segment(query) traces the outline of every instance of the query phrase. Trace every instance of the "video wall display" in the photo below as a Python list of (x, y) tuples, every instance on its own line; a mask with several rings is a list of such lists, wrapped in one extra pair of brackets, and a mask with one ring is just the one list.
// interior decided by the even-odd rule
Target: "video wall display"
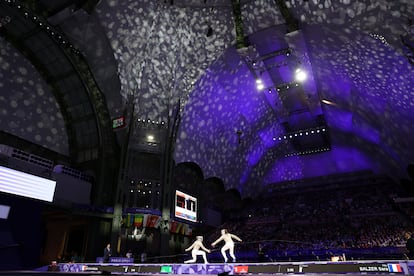
[(45, 201), (49, 202), (53, 202), (54, 195), (56, 186), (56, 181), (40, 177), (12, 169), (6, 167), (0, 166), (0, 192), (31, 198)]

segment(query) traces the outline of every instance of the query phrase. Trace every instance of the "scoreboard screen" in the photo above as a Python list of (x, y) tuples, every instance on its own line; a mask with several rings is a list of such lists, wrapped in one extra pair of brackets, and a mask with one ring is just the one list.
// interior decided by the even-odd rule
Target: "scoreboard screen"
[(197, 198), (183, 192), (176, 190), (175, 195), (175, 217), (194, 222), (197, 222)]

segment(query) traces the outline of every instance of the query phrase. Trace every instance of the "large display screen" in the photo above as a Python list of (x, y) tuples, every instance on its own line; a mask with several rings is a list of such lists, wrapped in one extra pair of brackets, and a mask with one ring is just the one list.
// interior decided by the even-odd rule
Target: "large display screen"
[(56, 186), (56, 181), (51, 180), (8, 168), (6, 167), (0, 166), (0, 192), (2, 192), (21, 196), (45, 201), (52, 202)]
[(194, 222), (197, 222), (197, 198), (196, 198), (185, 193), (180, 191), (176, 190), (175, 195), (175, 217), (183, 219)]

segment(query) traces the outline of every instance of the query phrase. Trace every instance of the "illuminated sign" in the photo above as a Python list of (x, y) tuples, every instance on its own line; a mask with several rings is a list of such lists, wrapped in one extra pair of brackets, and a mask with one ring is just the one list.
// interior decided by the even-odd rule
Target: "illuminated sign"
[(161, 265), (160, 272), (161, 273), (172, 273), (172, 266), (164, 265), (162, 267)]
[(234, 272), (237, 274), (243, 274), (248, 273), (248, 268), (250, 267), (246, 266), (235, 266), (234, 268)]
[(122, 128), (126, 126), (126, 121), (124, 116), (120, 116), (122, 117), (114, 118), (112, 121), (112, 129), (117, 129)]

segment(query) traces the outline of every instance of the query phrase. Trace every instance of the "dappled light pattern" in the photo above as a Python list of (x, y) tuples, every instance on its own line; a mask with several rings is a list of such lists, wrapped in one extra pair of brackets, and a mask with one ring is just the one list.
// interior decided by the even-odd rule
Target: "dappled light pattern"
[(250, 35), (259, 31), (267, 28), (271, 26), (278, 25), (285, 23), (285, 21), (274, 0), (263, 0), (261, 1), (250, 1), (250, 3), (245, 4), (241, 5), (241, 9), (243, 20), (243, 25), (246, 35)]
[[(287, 8), (299, 22), (299, 31), (285, 36), (285, 21), (274, 0), (240, 1), (244, 33), (255, 43), (243, 49), (235, 49), (236, 35), (231, 0), (215, 1), (178, 0), (172, 5), (170, 1), (152, 0), (102, 0), (97, 6), (95, 19), (99, 19), (113, 51), (120, 82), (120, 94), (124, 104), (134, 102), (136, 118), (167, 122), (178, 111), (181, 119), (177, 134), (174, 157), (176, 163), (193, 162), (200, 166), (204, 179), (215, 177), (223, 180), (225, 190), (236, 188), (243, 197), (257, 195), (263, 188), (278, 182), (336, 173), (366, 170), (402, 177), (414, 154), (414, 146), (410, 138), (414, 133), (412, 126), (414, 110), (414, 70), (400, 37), (411, 37), (414, 14), (414, 1), (338, 0), (285, 0)], [(0, 68), (2, 91), (0, 98), (3, 108), (0, 120), (1, 127), (16, 135), (61, 152), (67, 152), (67, 140), (61, 115), (55, 101), (39, 78), (31, 75), (33, 68), (24, 64), (22, 57), (13, 52), (7, 43), (0, 41), (2, 47)], [(314, 83), (302, 85), (305, 91), (296, 99), (285, 91), (283, 96), (275, 90), (258, 92), (248, 56), (253, 52), (276, 51), (293, 44), (297, 33), (303, 34), (304, 46), (299, 54)], [(326, 121), (330, 148), (328, 152), (297, 156), (289, 156), (296, 148), (286, 140), (274, 139), (287, 133), (286, 122), (291, 123), (302, 120), (302, 116), (289, 114), (285, 106), (298, 106), (310, 108), (303, 118), (314, 116)], [(276, 86), (288, 80), (289, 70), (281, 65), (272, 71), (281, 74), (277, 76), (267, 76)], [(275, 28), (283, 34), (271, 38), (254, 34)], [(118, 100), (110, 102), (111, 115), (122, 113)], [(106, 96), (119, 86), (115, 85), (104, 89)], [(25, 91), (38, 91), (25, 97)], [(23, 123), (29, 115), (31, 118), (23, 128)], [(282, 97), (289, 98), (288, 104), (282, 101)], [(84, 33), (77, 29), (79, 37)]]
[[(265, 144), (261, 134), (266, 129), (275, 129), (273, 135), (284, 133), (265, 101), (260, 101), (251, 75), (235, 57), (234, 52), (230, 49), (213, 65), (198, 83), (186, 107), (177, 143), (176, 157), (178, 161), (191, 160), (201, 165), (206, 177), (217, 176), (223, 179), (227, 189), (237, 187), (243, 196), (257, 194), (261, 187), (277, 182), (367, 169), (400, 177), (404, 175), (406, 165), (410, 162), (414, 152), (414, 145), (408, 141), (413, 134), (411, 124), (414, 118), (413, 94), (414, 80), (413, 68), (402, 54), (398, 40), (386, 40), (374, 35), (391, 32), (396, 37), (404, 31), (400, 26), (405, 23), (403, 18), (398, 18), (397, 5), (392, 4), (394, 10), (387, 11), (376, 4), (376, 10), (391, 22), (382, 29), (380, 23), (372, 25), (372, 21), (362, 21), (365, 13), (372, 13), (370, 8), (363, 9), (364, 4), (349, 6), (343, 0), (341, 5), (347, 9), (331, 12), (328, 0), (313, 7), (311, 12), (300, 5), (303, 1), (293, 1), (298, 18), (306, 18), (306, 23), (301, 30), (306, 38), (313, 72), (316, 80), (320, 99), (330, 101), (322, 106), (329, 129), (332, 146), (329, 152), (293, 157), (283, 156), (289, 146), (282, 143)], [(413, 14), (408, 4), (401, 6), (399, 13)], [(354, 16), (352, 21), (346, 14), (351, 14), (353, 6), (361, 21)], [(341, 21), (334, 18), (338, 14), (345, 14)], [(236, 131), (242, 130), (240, 144)], [(308, 1), (310, 6), (319, 1)], [(385, 13), (394, 13), (388, 17)]]
[[(337, 1), (317, 0), (285, 0), (288, 9), (300, 22), (299, 27), (305, 39), (308, 52), (301, 53), (312, 72), (316, 85), (315, 92), (309, 90), (312, 86), (303, 85), (314, 100), (312, 113), (322, 114), (328, 125), (331, 151), (303, 156), (285, 157), (294, 150), (290, 143), (272, 139), (286, 133), (282, 124), (286, 118), (281, 118), (280, 95), (256, 91), (255, 78), (246, 63), (246, 49), (237, 51), (234, 47), (236, 34), (230, 1), (207, 1), (208, 5), (192, 0), (177, 0), (173, 6), (170, 1), (122, 1), (108, 0), (99, 2), (97, 12), (114, 52), (121, 84), (121, 95), (125, 102), (130, 99), (134, 100), (136, 117), (165, 122), (178, 106), (182, 117), (176, 143), (174, 157), (176, 162), (194, 162), (200, 166), (205, 178), (217, 177), (223, 180), (226, 189), (237, 188), (243, 196), (259, 194), (261, 188), (272, 183), (322, 175), (369, 169), (381, 173), (390, 173), (399, 177), (413, 155), (414, 147), (409, 140), (413, 133), (411, 125), (413, 118), (413, 70), (404, 54), (399, 36), (407, 36), (414, 13), (414, 3), (410, 1), (341, 0)], [(245, 35), (249, 36), (285, 22), (274, 0), (241, 1), (241, 11)], [(253, 48), (261, 48), (260, 39), (256, 38)], [(282, 46), (286, 41), (276, 41)], [(320, 100), (322, 109), (317, 104)]]
[[(231, 6), (220, 9), (200, 8), (195, 9), (187, 8), (181, 8), (159, 1), (146, 0), (138, 1), (133, 0), (124, 1), (105, 0), (99, 5), (98, 12), (102, 22), (107, 31), (107, 35), (114, 50), (115, 59), (119, 62), (119, 74), (121, 82), (121, 93), (125, 100), (130, 95), (134, 95), (135, 110), (138, 117), (153, 120), (167, 121), (168, 113), (181, 101), (182, 105), (186, 102), (188, 95), (192, 89), (194, 84), (203, 72), (221, 53), (234, 39), (234, 31)], [(211, 35), (207, 36), (208, 30), (211, 25), (213, 31)]]
[(380, 0), (341, 0), (337, 1), (321, 0), (302, 1), (300, 0), (286, 0), (287, 6), (294, 15), (297, 18), (302, 22), (308, 24), (331, 24), (337, 28), (348, 28), (343, 32), (349, 34), (349, 31), (354, 30), (367, 33), (375, 33), (384, 36), (388, 42), (400, 47), (400, 40), (399, 36), (407, 32), (409, 20), (413, 18), (414, 10), (414, 2), (407, 0), (392, 1)]
[(120, 116), (124, 112), (124, 108), (120, 93), (120, 81), (117, 73), (118, 69), (118, 63), (114, 57), (113, 50), (109, 44), (105, 30), (100, 21), (96, 13), (89, 14), (81, 8), (71, 15), (71, 17), (60, 24), (60, 27), (75, 46), (84, 54), (90, 68), (99, 87), (105, 98), (108, 110), (112, 118)]
[[(404, 171), (406, 166), (411, 162), (414, 146), (409, 140), (413, 133), (412, 124), (414, 117), (414, 90), (414, 69), (401, 54), (394, 47), (387, 45), (367, 34), (353, 30), (345, 29), (349, 36), (326, 26), (322, 28), (320, 26), (307, 29), (310, 40), (309, 46), (313, 56), (313, 66), (320, 83), (320, 98), (329, 100), (333, 104), (326, 104), (324, 108), (326, 117), (331, 129), (332, 144), (352, 146), (382, 165), (382, 172), (394, 173)], [(341, 155), (333, 155), (336, 160)]]
[(14, 47), (4, 40), (0, 39), (0, 114), (0, 128), (9, 133), (62, 154), (68, 154), (68, 144), (66, 131), (63, 118), (56, 100), (49, 87), (35, 69)]

